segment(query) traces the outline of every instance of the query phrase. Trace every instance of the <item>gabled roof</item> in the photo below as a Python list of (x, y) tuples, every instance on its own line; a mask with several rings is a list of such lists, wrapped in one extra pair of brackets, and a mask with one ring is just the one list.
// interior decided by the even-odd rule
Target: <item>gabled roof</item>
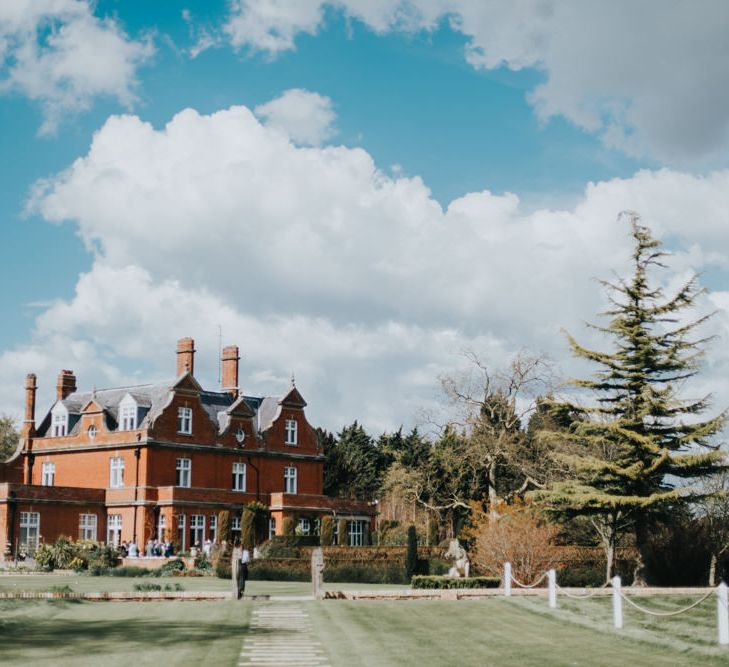
[[(283, 397), (267, 397), (241, 396), (236, 398), (229, 392), (204, 390), (193, 376), (188, 371), (172, 381), (151, 384), (96, 390), (89, 392), (74, 392), (61, 401), (54, 403), (51, 409), (60, 403), (66, 408), (72, 417), (70, 435), (79, 431), (78, 419), (89, 404), (94, 401), (103, 412), (108, 430), (117, 430), (119, 405), (126, 396), (130, 395), (144, 412), (138, 427), (142, 429), (149, 427), (170, 402), (176, 391), (196, 393), (203, 408), (219, 433), (223, 433), (230, 423), (231, 416), (257, 418), (257, 426), (259, 433), (268, 430), (280, 412), (281, 406), (303, 407), (307, 404), (293, 385)], [(51, 419), (49, 411), (38, 427), (37, 433), (41, 438), (49, 433)]]

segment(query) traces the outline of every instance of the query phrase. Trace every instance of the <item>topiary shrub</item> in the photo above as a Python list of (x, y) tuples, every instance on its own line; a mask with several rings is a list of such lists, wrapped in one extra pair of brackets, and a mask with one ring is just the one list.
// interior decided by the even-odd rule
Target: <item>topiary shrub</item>
[(339, 518), (338, 525), (337, 544), (341, 546), (349, 546), (348, 521), (344, 518)]
[(254, 534), (255, 526), (255, 513), (247, 508), (242, 511), (241, 526), (241, 544), (243, 548), (251, 550), (254, 546), (255, 532)]
[(417, 533), (414, 525), (409, 525), (407, 533), (407, 548), (405, 564), (405, 576), (407, 580), (410, 580), (416, 572), (418, 564), (417, 545)]
[(224, 510), (219, 512), (217, 520), (217, 542), (230, 542), (230, 511)]
[(289, 517), (285, 517), (282, 522), (282, 535), (287, 536), (295, 536), (295, 526), (293, 518)]
[(320, 530), (320, 546), (331, 546), (333, 542), (333, 534), (334, 524), (332, 516), (326, 516), (321, 519)]

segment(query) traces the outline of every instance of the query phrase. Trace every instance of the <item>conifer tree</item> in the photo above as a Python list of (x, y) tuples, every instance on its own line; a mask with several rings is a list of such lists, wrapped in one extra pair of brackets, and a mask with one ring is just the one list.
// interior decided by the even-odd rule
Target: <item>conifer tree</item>
[[(645, 557), (649, 531), (655, 518), (668, 509), (683, 506), (702, 494), (689, 482), (723, 470), (723, 456), (712, 444), (712, 437), (725, 425), (726, 411), (708, 420), (698, 417), (708, 409), (711, 398), (685, 399), (678, 394), (682, 384), (698, 372), (707, 338), (697, 337), (697, 330), (711, 315), (686, 320), (683, 316), (701, 293), (695, 276), (669, 296), (651, 282), (650, 271), (666, 267), (661, 260), (667, 255), (635, 213), (627, 213), (634, 242), (632, 278), (603, 283), (611, 303), (608, 326), (589, 325), (612, 339), (612, 349), (606, 352), (588, 349), (568, 335), (573, 354), (594, 363), (599, 368), (591, 379), (573, 380), (574, 384), (595, 397), (589, 408), (566, 402), (553, 403), (554, 412), (579, 416), (566, 432), (562, 429), (544, 433), (544, 437), (560, 443), (554, 456), (570, 471), (567, 481), (556, 483), (549, 491), (536, 494), (554, 511), (565, 516), (590, 516), (606, 546), (614, 550), (616, 537), (627, 525), (633, 529), (638, 554), (633, 585), (645, 585)], [(612, 557), (608, 550), (608, 569)]]

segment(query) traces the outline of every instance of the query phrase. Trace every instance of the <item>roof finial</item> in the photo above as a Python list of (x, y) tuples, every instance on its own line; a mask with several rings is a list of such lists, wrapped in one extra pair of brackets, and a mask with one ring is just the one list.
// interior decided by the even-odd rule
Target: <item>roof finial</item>
[(291, 383), (292, 387), (295, 387), (295, 376), (293, 371), (292, 370), (291, 377)]

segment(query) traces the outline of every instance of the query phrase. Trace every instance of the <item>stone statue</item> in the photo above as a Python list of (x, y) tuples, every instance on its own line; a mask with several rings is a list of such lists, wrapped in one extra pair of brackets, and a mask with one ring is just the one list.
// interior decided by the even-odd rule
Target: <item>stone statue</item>
[(316, 548), (312, 550), (311, 561), (311, 567), (313, 591), (313, 595), (316, 600), (323, 596), (323, 572), (325, 565), (322, 548)]
[(468, 558), (466, 550), (462, 547), (457, 539), (452, 539), (449, 544), (449, 548), (445, 555), (446, 558), (454, 559), (454, 566), (450, 569), (448, 575), (454, 577), (463, 577), (468, 578), (470, 573), (470, 562)]

